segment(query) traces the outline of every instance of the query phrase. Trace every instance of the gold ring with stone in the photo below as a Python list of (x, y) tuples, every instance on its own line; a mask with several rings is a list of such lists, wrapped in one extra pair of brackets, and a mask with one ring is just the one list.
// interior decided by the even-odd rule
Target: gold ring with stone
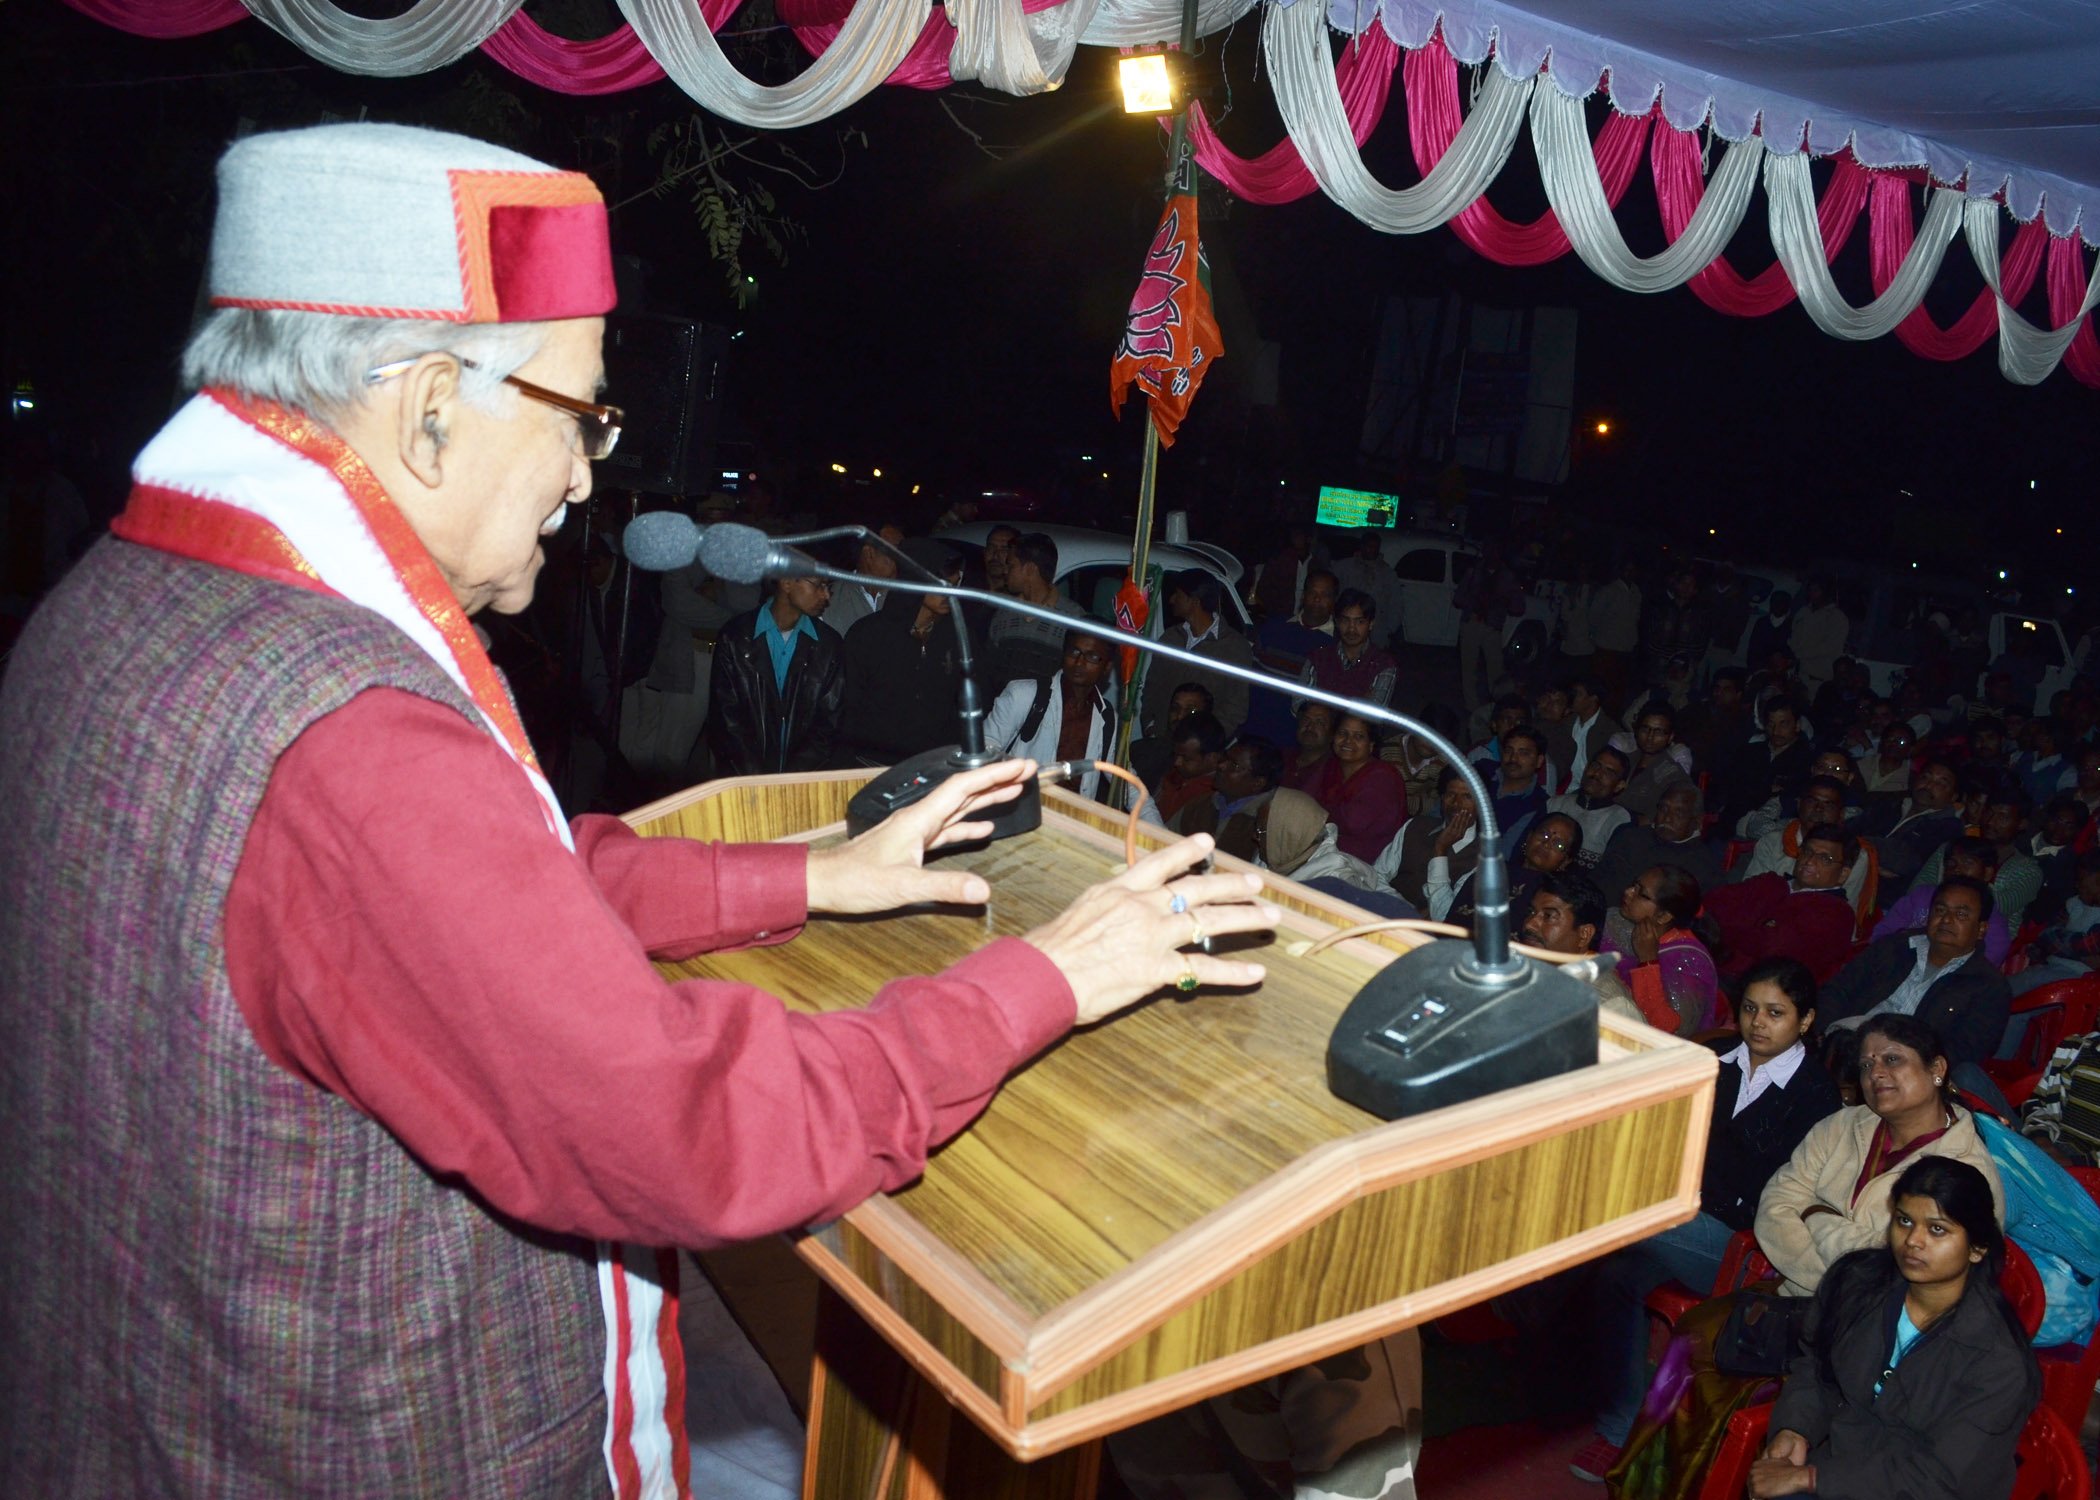
[(1194, 970), (1193, 964), (1186, 961), (1184, 971), (1175, 982), (1176, 989), (1183, 994), (1193, 994), (1199, 987), (1200, 982)]

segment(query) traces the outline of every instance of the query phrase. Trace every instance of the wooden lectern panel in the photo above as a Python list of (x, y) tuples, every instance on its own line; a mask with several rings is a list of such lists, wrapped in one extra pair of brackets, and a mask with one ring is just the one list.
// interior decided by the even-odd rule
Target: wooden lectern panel
[[(1352, 940), (1309, 960), (1290, 951), (1364, 914), (1266, 874), (1286, 918), (1260, 991), (1159, 999), (1058, 1043), (1012, 1078), (977, 1123), (937, 1153), (920, 1181), (798, 1239), (798, 1252), (932, 1382), (1017, 1458), (1039, 1456), (1453, 1309), (1688, 1218), (1693, 1211), (1716, 1066), (1712, 1053), (1639, 1025), (1606, 1022), (1596, 1067), (1406, 1121), (1381, 1122), (1328, 1093), (1323, 1059), (1332, 1025), (1369, 976), (1410, 940)], [(995, 894), (988, 910), (926, 910), (882, 919), (814, 920), (794, 942), (664, 967), (670, 975), (738, 978), (812, 1012), (860, 1005), (891, 976), (939, 971), (999, 935), (1026, 933), (1122, 866), (1120, 817), (1062, 793), (1050, 794), (1042, 830), (952, 858), (985, 875)], [(719, 783), (635, 815), (644, 832), (744, 838), (810, 835), (838, 816), (863, 775)]]

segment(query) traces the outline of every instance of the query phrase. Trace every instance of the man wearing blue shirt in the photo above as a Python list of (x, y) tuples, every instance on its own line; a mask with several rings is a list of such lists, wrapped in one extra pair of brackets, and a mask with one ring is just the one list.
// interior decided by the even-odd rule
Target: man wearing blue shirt
[(707, 735), (718, 775), (740, 775), (824, 769), (834, 764), (842, 719), (845, 680), (842, 643), (838, 633), (818, 618), (830, 603), (830, 584), (819, 578), (793, 578), (780, 581), (771, 597), (756, 610), (734, 618), (721, 629), (713, 659)]

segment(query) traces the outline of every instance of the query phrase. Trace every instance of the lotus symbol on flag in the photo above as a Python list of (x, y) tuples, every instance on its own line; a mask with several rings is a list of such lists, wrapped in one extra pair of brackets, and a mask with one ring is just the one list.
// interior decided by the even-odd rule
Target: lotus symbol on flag
[(1187, 247), (1180, 237), (1178, 213), (1170, 208), (1160, 225), (1146, 259), (1145, 266), (1129, 310), (1121, 354), (1143, 360), (1160, 359), (1172, 361), (1175, 352), (1173, 330), (1181, 321), (1181, 310), (1176, 298), (1188, 284), (1177, 272)]
[(1111, 404), (1118, 413), (1133, 381), (1146, 394), (1159, 440), (1169, 446), (1209, 365), (1224, 353), (1206, 287), (1208, 276), (1197, 225), (1197, 202), (1193, 194), (1177, 193), (1168, 201), (1147, 254), (1111, 369)]

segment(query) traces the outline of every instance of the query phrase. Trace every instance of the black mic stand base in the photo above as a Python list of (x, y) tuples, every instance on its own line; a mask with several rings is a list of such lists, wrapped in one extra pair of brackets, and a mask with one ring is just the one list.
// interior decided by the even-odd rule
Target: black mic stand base
[(1352, 1000), (1332, 1034), (1327, 1059), (1328, 1085), (1335, 1095), (1385, 1120), (1409, 1116), (1594, 1065), (1599, 1058), (1599, 1000), (1593, 987), (1549, 964), (1521, 958), (1522, 972), (1511, 978), (1479, 974), (1471, 943), (1446, 939), (1412, 950), (1381, 969)]
[[(950, 745), (909, 757), (880, 774), (849, 801), (846, 818), (849, 835), (857, 836), (897, 812), (920, 801), (949, 777), (991, 762), (997, 757), (967, 757), (958, 746)], [(1018, 797), (979, 812), (972, 821), (989, 821), (992, 841), (1038, 829), (1042, 819), (1039, 780), (1033, 777), (1023, 784)]]

